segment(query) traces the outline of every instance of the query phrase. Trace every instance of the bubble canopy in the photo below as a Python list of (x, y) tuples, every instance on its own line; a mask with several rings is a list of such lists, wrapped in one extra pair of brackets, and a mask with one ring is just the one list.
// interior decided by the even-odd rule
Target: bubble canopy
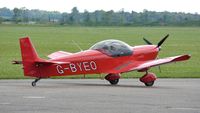
[(109, 56), (113, 57), (128, 56), (133, 54), (133, 50), (131, 48), (131, 46), (130, 46), (124, 42), (117, 40), (112, 39), (108, 40), (105, 40), (97, 43), (93, 45), (90, 49), (91, 50), (96, 50), (101, 52)]

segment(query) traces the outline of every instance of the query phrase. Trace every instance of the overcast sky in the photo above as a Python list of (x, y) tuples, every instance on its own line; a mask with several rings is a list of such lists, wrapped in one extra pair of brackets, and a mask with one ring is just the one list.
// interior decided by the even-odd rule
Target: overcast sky
[(71, 12), (71, 10), (74, 6), (78, 7), (79, 12), (80, 10), (82, 13), (85, 9), (89, 11), (100, 10), (102, 9), (106, 11), (111, 10), (118, 11), (122, 9), (122, 8), (126, 11), (131, 11), (142, 12), (144, 8), (145, 9), (152, 11), (164, 11), (177, 12), (196, 13), (200, 14), (200, 0), (0, 0), (0, 8), (5, 7), (11, 8), (12, 9), (15, 7), (25, 7), (29, 9), (38, 9), (51, 11), (70, 12)]

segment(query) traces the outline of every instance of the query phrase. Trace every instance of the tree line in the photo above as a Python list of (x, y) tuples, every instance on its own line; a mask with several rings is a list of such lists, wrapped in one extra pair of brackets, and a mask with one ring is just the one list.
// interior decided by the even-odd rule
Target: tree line
[(30, 10), (24, 7), (11, 9), (4, 7), (5, 8), (0, 8), (0, 24), (3, 23), (27, 24), (57, 24), (61, 25), (80, 26), (200, 26), (200, 15), (197, 13), (193, 14), (189, 13), (177, 12), (157, 12), (153, 11), (143, 10), (143, 12), (134, 12), (136, 11), (129, 12), (125, 12), (122, 8), (121, 10), (116, 12), (112, 10), (108, 11), (101, 10), (97, 10), (93, 12), (90, 12), (86, 10), (83, 12), (79, 12), (78, 8), (76, 7), (72, 8), (71, 13), (66, 12), (62, 13), (61, 13), (57, 11), (47, 11), (36, 9), (32, 9)]

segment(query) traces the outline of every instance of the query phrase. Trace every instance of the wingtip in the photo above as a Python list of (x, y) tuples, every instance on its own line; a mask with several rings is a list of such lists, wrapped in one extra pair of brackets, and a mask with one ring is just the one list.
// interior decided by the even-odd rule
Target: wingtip
[(191, 54), (187, 54), (188, 59), (190, 59), (191, 58)]
[(22, 37), (19, 39), (31, 38), (28, 36), (24, 36), (26, 37)]
[(182, 55), (177, 58), (176, 58), (172, 61), (180, 61), (189, 60), (191, 57), (191, 55), (185, 54), (187, 55)]

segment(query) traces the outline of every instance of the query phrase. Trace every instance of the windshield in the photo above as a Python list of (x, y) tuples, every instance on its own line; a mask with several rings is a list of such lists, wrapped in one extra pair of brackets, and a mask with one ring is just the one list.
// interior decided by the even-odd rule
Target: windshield
[(99, 42), (94, 45), (89, 49), (93, 50), (97, 50), (103, 53), (113, 57), (126, 56), (132, 55), (133, 52), (130, 46), (127, 44), (121, 41), (117, 40), (105, 40), (100, 42)]

